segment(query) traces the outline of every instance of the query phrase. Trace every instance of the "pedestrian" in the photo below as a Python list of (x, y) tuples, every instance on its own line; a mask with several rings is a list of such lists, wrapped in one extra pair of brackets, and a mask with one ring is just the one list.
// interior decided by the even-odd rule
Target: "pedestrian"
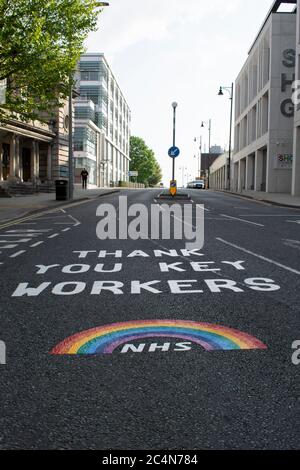
[(82, 189), (87, 189), (87, 185), (88, 175), (89, 175), (88, 171), (84, 168), (81, 173), (82, 183)]

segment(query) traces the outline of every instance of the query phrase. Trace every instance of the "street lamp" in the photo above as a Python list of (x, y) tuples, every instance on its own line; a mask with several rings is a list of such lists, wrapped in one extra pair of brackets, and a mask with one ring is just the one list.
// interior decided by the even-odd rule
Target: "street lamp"
[[(202, 136), (200, 136), (199, 139), (199, 149), (198, 166), (198, 176), (200, 179), (201, 175), (201, 165), (202, 149)], [(194, 142), (197, 142), (198, 138), (196, 136), (194, 139)], [(195, 158), (197, 158), (196, 154), (194, 157)]]
[[(173, 113), (173, 147), (175, 147), (176, 141), (176, 109), (178, 105), (176, 102), (174, 102), (172, 103)], [(173, 158), (172, 167), (172, 179), (174, 182), (175, 178), (175, 158)]]
[(210, 153), (211, 143), (211, 119), (208, 120), (210, 121), (202, 121), (201, 126), (201, 128), (203, 128), (207, 125), (208, 125), (209, 137), (209, 144), (208, 153)]
[(231, 102), (230, 107), (230, 122), (229, 139), (228, 160), (228, 188), (230, 192), (231, 180), (231, 148), (232, 124), (233, 104), (233, 82), (230, 87), (224, 86), (220, 86), (220, 89), (218, 95), (220, 96), (224, 96), (223, 90), (227, 91), (229, 94), (229, 98)]
[(178, 169), (182, 171), (182, 187), (186, 186), (185, 185), (184, 180), (184, 172), (187, 171), (188, 168), (183, 166), (184, 167), (181, 167)]
[(234, 88), (234, 84), (232, 83), (231, 87), (227, 87), (221, 86), (219, 90), (218, 96), (224, 96), (223, 90), (227, 91), (229, 94), (229, 98), (231, 102), (230, 111), (230, 123), (229, 142), (229, 150), (228, 154), (229, 154), (228, 175), (228, 188), (230, 191), (231, 187), (231, 163), (232, 143), (232, 127), (233, 107), (233, 100)]

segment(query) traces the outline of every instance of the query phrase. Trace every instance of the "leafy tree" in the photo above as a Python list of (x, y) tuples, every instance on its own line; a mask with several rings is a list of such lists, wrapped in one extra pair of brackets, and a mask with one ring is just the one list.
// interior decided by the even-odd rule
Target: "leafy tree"
[(153, 174), (152, 175), (148, 180), (148, 183), (150, 187), (155, 187), (162, 179), (162, 173), (161, 168), (157, 161), (155, 161)]
[(40, 116), (42, 112), (48, 112), (61, 105), (63, 100), (68, 96), (70, 88), (70, 76), (74, 75), (77, 63), (83, 51), (83, 43), (89, 32), (96, 29), (98, 16), (101, 10), (97, 9), (101, 2), (94, 0), (0, 0), (0, 81), (6, 81), (6, 103), (0, 102), (0, 118), (11, 117), (17, 112), (23, 120), (35, 119)]
[(154, 186), (158, 184), (162, 177), (161, 169), (155, 157), (154, 153), (146, 144), (144, 140), (133, 135), (130, 139), (130, 156), (131, 160), (130, 165), (130, 171), (138, 171), (138, 176), (137, 181), (146, 185), (147, 186)]

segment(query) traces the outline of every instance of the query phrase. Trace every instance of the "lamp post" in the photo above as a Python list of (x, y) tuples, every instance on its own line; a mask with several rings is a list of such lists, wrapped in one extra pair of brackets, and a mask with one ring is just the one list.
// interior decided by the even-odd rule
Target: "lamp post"
[[(199, 148), (198, 165), (198, 177), (201, 178), (201, 165), (202, 149), (202, 137), (200, 134), (199, 141)], [(198, 138), (196, 136), (194, 139), (194, 142), (197, 142)], [(196, 154), (194, 158), (197, 158)]]
[(208, 153), (210, 153), (211, 143), (211, 119), (208, 120), (210, 121), (202, 121), (201, 128), (204, 128), (206, 124), (207, 126), (208, 124), (209, 138), (209, 144)]
[(224, 96), (223, 90), (226, 90), (229, 94), (229, 98), (231, 102), (230, 111), (230, 123), (229, 142), (229, 149), (228, 156), (229, 154), (228, 174), (228, 188), (230, 191), (231, 187), (231, 163), (232, 143), (232, 127), (233, 107), (233, 100), (234, 88), (234, 84), (232, 83), (231, 87), (226, 87), (222, 86), (220, 87), (218, 95), (220, 96)]
[(184, 173), (187, 169), (187, 167), (181, 167), (178, 169), (182, 171), (182, 186), (184, 189), (185, 184), (184, 181), (185, 177), (184, 179)]
[[(74, 185), (74, 162), (73, 153), (74, 155), (73, 148), (73, 99), (79, 96), (79, 94), (74, 88), (73, 78), (70, 74), (69, 81), (69, 133), (68, 156), (68, 166), (69, 178), (68, 199), (73, 201)], [(109, 6), (109, 2), (97, 2), (96, 8)]]
[[(176, 143), (176, 109), (178, 105), (176, 102), (174, 102), (172, 103), (173, 113), (173, 147), (175, 147)], [(175, 158), (172, 158), (172, 179), (174, 182), (175, 178)]]

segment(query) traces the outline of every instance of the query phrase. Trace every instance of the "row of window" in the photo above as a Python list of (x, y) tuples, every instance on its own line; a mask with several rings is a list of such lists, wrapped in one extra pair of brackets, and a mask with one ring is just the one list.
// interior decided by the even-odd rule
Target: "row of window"
[[(99, 70), (80, 70), (80, 80), (83, 81), (98, 81), (98, 82), (102, 81), (103, 94), (105, 94), (107, 99), (108, 87), (110, 90), (110, 95), (115, 104), (120, 110), (120, 112), (125, 112), (127, 106), (124, 99), (123, 99), (121, 91), (115, 86), (114, 80), (111, 80), (110, 88), (108, 83), (108, 75), (103, 77), (103, 71)], [(90, 87), (91, 90), (94, 87)], [(88, 87), (83, 87), (86, 89)], [(128, 109), (127, 112), (128, 115)]]
[(261, 41), (255, 53), (251, 56), (249, 58), (244, 69), (244, 71), (236, 86), (236, 102), (235, 113), (237, 119), (255, 98), (259, 92), (263, 89), (270, 79), (270, 57), (269, 36), (270, 32), (268, 32)]
[(235, 130), (235, 151), (238, 152), (249, 145), (254, 142), (263, 135), (269, 130), (269, 96), (268, 91), (252, 108), (242, 120), (236, 125)]

